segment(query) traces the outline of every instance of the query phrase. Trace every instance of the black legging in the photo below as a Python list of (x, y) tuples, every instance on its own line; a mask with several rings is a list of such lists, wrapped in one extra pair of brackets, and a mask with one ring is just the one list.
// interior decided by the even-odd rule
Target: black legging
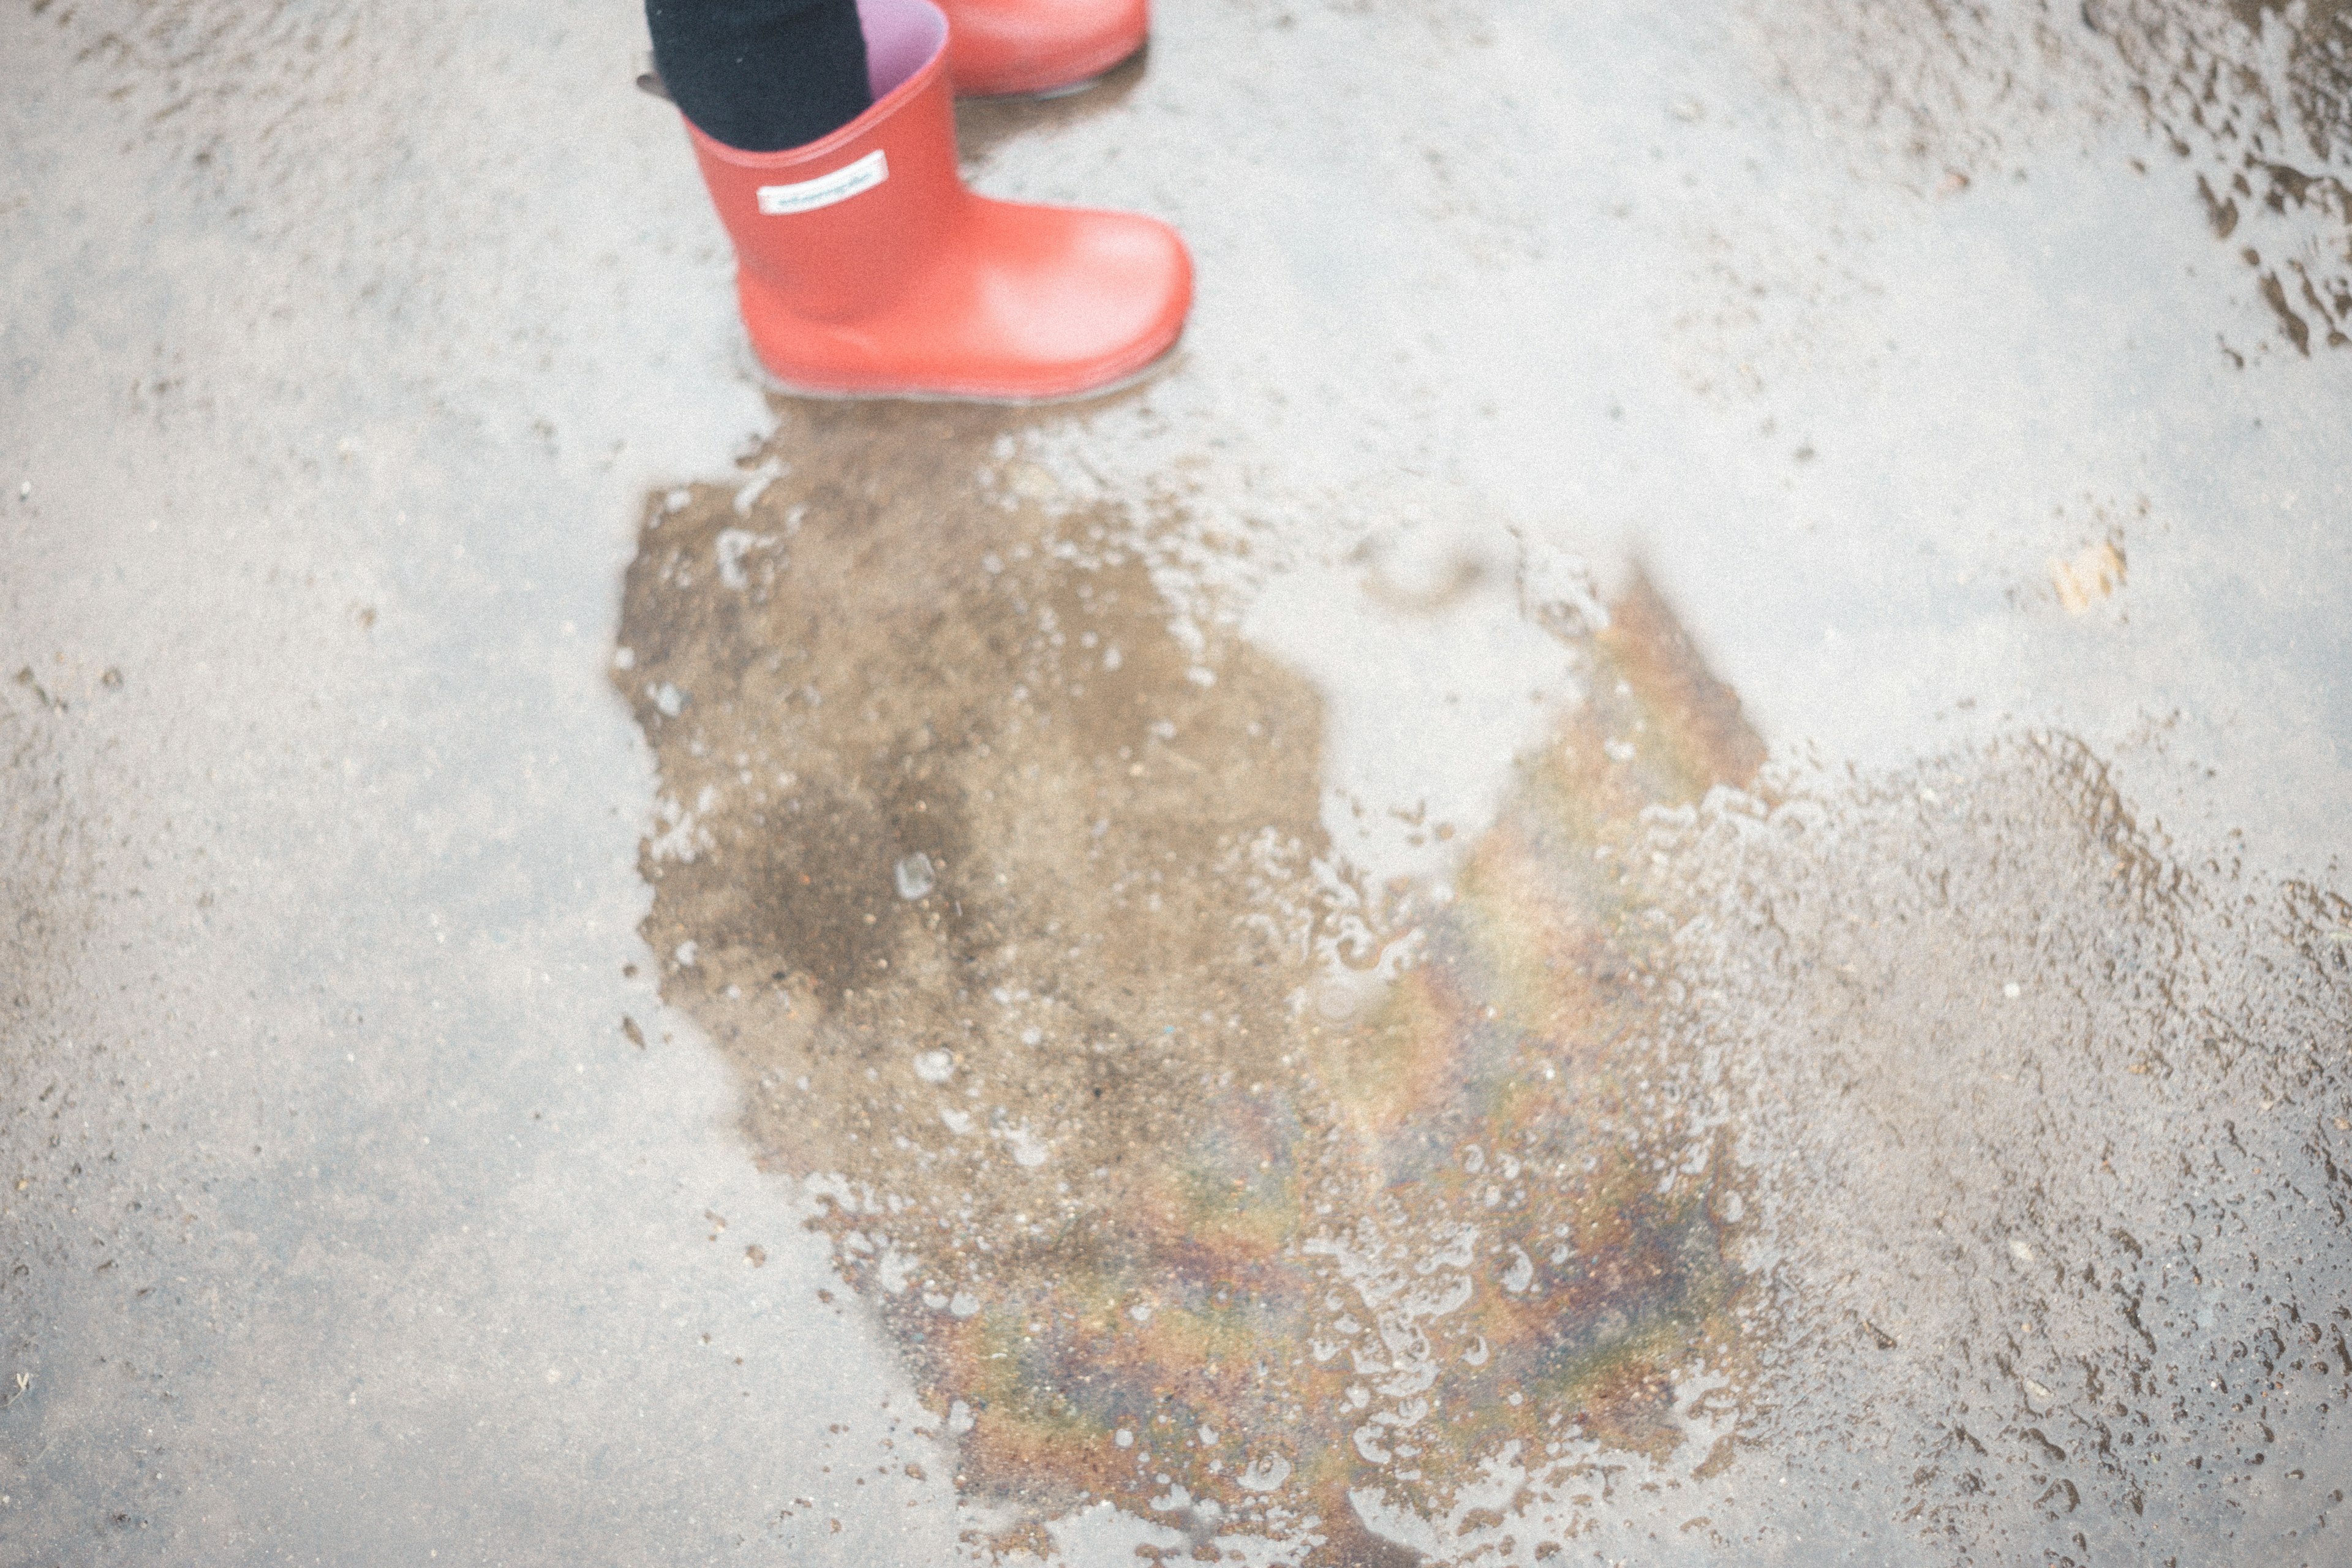
[(674, 102), (696, 127), (718, 142), (744, 151), (776, 151), (803, 145), (846, 124), (871, 105), (866, 48), (854, 0), (646, 0), (646, 10), (657, 69)]

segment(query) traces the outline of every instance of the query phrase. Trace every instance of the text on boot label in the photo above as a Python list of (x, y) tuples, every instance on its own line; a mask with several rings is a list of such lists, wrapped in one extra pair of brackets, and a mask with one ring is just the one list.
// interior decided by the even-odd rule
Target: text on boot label
[(889, 174), (884, 152), (879, 149), (830, 173), (804, 182), (758, 187), (758, 207), (764, 216), (782, 216), (807, 212), (840, 202), (884, 183)]

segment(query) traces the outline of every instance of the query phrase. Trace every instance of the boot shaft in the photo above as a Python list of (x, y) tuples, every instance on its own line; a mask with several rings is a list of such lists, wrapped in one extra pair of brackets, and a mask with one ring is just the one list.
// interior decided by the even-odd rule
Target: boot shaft
[(929, 261), (950, 251), (971, 202), (958, 172), (950, 90), (945, 69), (948, 24), (929, 0), (859, 0), (860, 24), (866, 35), (874, 105), (850, 124), (811, 143), (778, 152), (749, 152), (724, 145), (688, 122), (688, 135), (719, 216), (734, 244), (740, 268), (795, 315), (813, 321), (845, 321), (868, 313), (912, 288)]

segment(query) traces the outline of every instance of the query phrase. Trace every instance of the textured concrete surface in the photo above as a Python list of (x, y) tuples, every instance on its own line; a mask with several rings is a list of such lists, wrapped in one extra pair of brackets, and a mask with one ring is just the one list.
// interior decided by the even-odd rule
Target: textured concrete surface
[(967, 171), (993, 194), (1140, 205), (1181, 224), (1202, 268), (1195, 322), (1165, 374), (1104, 403), (1022, 413), (772, 405), (742, 374), (723, 248), (669, 111), (628, 86), (643, 48), (633, 6), (104, 4), (20, 4), (4, 20), (0, 400), (0, 1553), (12, 1562), (949, 1562), (1049, 1550), (1071, 1561), (1926, 1562), (2342, 1562), (2352, 1325), (2352, 913), (2340, 896), (2352, 764), (2352, 510), (2338, 458), (2352, 385), (2346, 18), (2331, 6), (1856, 7), (1831, 0), (1538, 8), (1163, 5), (1149, 59), (1079, 99), (966, 111)]

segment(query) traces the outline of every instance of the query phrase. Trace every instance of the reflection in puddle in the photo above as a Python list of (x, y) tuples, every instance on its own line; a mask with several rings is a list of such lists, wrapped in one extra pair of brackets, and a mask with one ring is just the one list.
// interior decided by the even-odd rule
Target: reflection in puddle
[[(1191, 1532), (1320, 1542), (1323, 1561), (1375, 1562), (1397, 1551), (1362, 1529), (1350, 1491), (1440, 1510), (1486, 1460), (1670, 1450), (1740, 1352), (1724, 1229), (1735, 1213), (1707, 1089), (1657, 1059), (1652, 1028), (1665, 927), (1629, 899), (1618, 849), (1644, 810), (1749, 779), (1762, 750), (1655, 597), (1637, 580), (1605, 629), (1572, 639), (1589, 700), (1523, 767), (1504, 814), (1413, 926), (1367, 932), (1363, 898), (1328, 852), (1318, 817), (1321, 703), (1304, 680), (1220, 629), (1181, 618), (1156, 590), (1124, 517), (1049, 514), (994, 475), (992, 416), (896, 411), (809, 417), (864, 420), (859, 472), (777, 477), (751, 500), (706, 488), (659, 503), (628, 584), (621, 682), (660, 756), (666, 797), (645, 856), (668, 996), (692, 1012), (753, 1083), (751, 1135), (780, 1168), (822, 1176), (842, 1265), (886, 1321), (959, 1444), (962, 1485), (1035, 1522), (1105, 1498)], [(1400, 977), (1356, 976), (1389, 946)], [(892, 481), (888, 524), (868, 484)]]
[(2081, 747), (2031, 739), (1878, 777), (1759, 785), (1759, 743), (1645, 584), (1554, 626), (1582, 700), (1517, 765), (1503, 802), (1441, 884), (1369, 890), (1333, 851), (1318, 811), (1328, 710), (1315, 688), (1199, 607), (1171, 607), (1126, 515), (1051, 509), (1048, 483), (1015, 460), (1016, 416), (900, 409), (793, 412), (779, 446), (827, 462), (656, 500), (630, 575), (616, 679), (659, 756), (664, 795), (643, 855), (665, 987), (741, 1069), (750, 1137), (772, 1168), (811, 1177), (839, 1264), (904, 1354), (999, 1545), (1047, 1549), (1103, 1502), (1167, 1526), (1165, 1552), (1257, 1562), (1545, 1561), (1640, 1545), (1645, 1563), (1853, 1549), (2025, 1560), (2312, 1561), (2352, 1476), (2336, 1415), (2351, 1398), (2352, 905), (2314, 888), (2255, 886), (2221, 858), (2184, 866), (2138, 824)]

